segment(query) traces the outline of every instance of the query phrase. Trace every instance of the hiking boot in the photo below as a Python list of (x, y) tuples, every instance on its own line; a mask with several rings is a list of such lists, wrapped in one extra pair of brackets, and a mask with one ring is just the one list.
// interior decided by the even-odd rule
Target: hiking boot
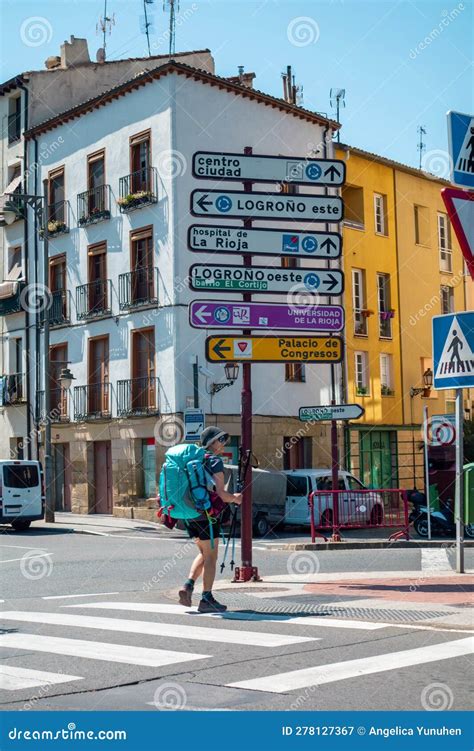
[(178, 592), (179, 599), (179, 603), (183, 606), (188, 607), (192, 607), (192, 600), (193, 588), (185, 584)]
[(203, 613), (213, 613), (224, 612), (227, 610), (227, 606), (220, 603), (212, 596), (201, 600), (198, 607), (198, 612)]

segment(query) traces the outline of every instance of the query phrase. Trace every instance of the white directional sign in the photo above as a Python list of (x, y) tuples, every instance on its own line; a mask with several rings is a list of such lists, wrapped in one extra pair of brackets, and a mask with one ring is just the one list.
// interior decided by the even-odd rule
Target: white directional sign
[(332, 259), (340, 257), (342, 250), (342, 238), (340, 234), (332, 232), (303, 232), (287, 229), (279, 230), (275, 229), (259, 228), (246, 229), (238, 226), (191, 225), (188, 232), (188, 248), (195, 252), (218, 253), (248, 253), (252, 255), (262, 255), (289, 256)]
[(235, 218), (262, 219), (269, 219), (289, 221), (338, 222), (343, 219), (343, 202), (339, 196), (281, 194), (258, 192), (247, 193), (242, 191), (216, 191), (194, 190), (191, 195), (191, 214), (202, 217), (213, 216)]
[(250, 292), (261, 293), (289, 293), (294, 295), (296, 303), (299, 295), (314, 294), (325, 296), (339, 296), (343, 293), (344, 277), (342, 272), (336, 269), (312, 269), (298, 268), (294, 269), (270, 268), (256, 266), (248, 267), (229, 265), (195, 264), (189, 268), (190, 283), (191, 289), (226, 293), (233, 292), (246, 293)]
[(342, 160), (309, 159), (284, 156), (260, 155), (245, 155), (237, 153), (205, 152), (196, 152), (193, 156), (193, 174), (195, 178), (231, 181), (280, 182), (300, 184), (339, 186), (343, 184), (345, 179), (345, 164)]
[(313, 421), (342, 420), (357, 419), (363, 416), (365, 411), (359, 404), (344, 404), (342, 405), (314, 406), (315, 407), (301, 407), (299, 410), (299, 419), (303, 421)]

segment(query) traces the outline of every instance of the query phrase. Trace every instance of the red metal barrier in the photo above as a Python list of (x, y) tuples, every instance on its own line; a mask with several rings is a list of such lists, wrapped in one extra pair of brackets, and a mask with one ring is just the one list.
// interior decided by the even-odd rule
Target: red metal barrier
[[(329, 489), (311, 492), (308, 498), (312, 543), (317, 536), (316, 529), (331, 530), (333, 540), (339, 539), (339, 529), (392, 528), (400, 528), (388, 538), (394, 540), (403, 537), (409, 540), (409, 522), (408, 499), (407, 491), (399, 489), (359, 489), (355, 491), (341, 490), (334, 491)], [(334, 494), (338, 499), (338, 524), (334, 524), (333, 503)]]

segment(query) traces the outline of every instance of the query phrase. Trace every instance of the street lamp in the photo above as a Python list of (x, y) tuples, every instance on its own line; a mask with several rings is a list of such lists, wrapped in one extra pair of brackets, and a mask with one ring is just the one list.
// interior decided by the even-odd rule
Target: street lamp
[(433, 382), (433, 372), (431, 368), (427, 368), (422, 376), (424, 387), (410, 387), (410, 418), (412, 429), (412, 455), (413, 477), (414, 480), (413, 489), (416, 490), (416, 463), (415, 440), (415, 436), (413, 426), (413, 400), (415, 396), (422, 395), (423, 398), (428, 398), (430, 395)]
[(71, 386), (73, 380), (76, 380), (74, 376), (68, 367), (63, 367), (58, 378), (61, 388), (67, 391)]
[(210, 389), (209, 393), (213, 396), (220, 391), (225, 388), (232, 385), (237, 380), (239, 372), (239, 364), (231, 362), (225, 364), (224, 368), (225, 374), (227, 381), (222, 383), (212, 383)]

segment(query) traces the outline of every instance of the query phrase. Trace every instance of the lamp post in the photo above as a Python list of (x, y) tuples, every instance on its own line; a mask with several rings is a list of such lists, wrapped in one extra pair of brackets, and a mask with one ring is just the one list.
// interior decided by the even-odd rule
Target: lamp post
[(429, 397), (433, 383), (433, 371), (429, 367), (423, 374), (422, 378), (423, 380), (423, 387), (411, 387), (409, 392), (410, 396), (410, 418), (412, 429), (412, 453), (413, 475), (414, 482), (413, 485), (413, 489), (416, 490), (416, 470), (415, 447), (415, 437), (413, 425), (414, 420), (413, 411), (413, 400), (415, 396), (422, 395), (424, 399)]
[(234, 384), (238, 377), (239, 371), (239, 364), (230, 362), (225, 364), (224, 368), (225, 374), (227, 381), (222, 383), (212, 383), (210, 389), (210, 395), (213, 396), (220, 391), (225, 388)]

